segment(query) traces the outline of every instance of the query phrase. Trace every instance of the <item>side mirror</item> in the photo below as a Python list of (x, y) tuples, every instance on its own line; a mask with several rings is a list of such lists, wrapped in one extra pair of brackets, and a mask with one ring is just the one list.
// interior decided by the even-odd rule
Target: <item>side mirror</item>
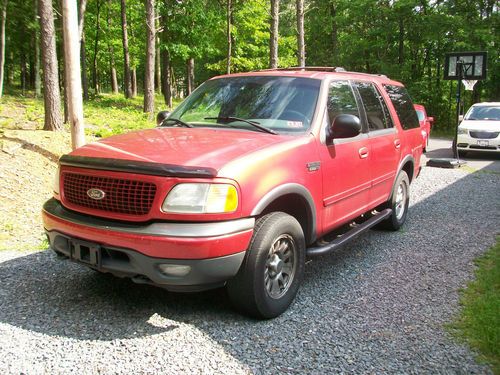
[(336, 139), (349, 138), (354, 137), (360, 134), (362, 128), (360, 119), (356, 116), (348, 114), (342, 114), (335, 117), (331, 125), (328, 130), (327, 141), (332, 141), (330, 140)]
[(459, 121), (462, 122), (464, 118), (464, 115), (459, 115)]
[(161, 125), (164, 120), (170, 116), (171, 112), (169, 111), (159, 111), (156, 118), (156, 125), (159, 126)]
[(430, 124), (430, 126), (432, 126), (434, 122), (434, 117), (428, 117), (427, 119)]

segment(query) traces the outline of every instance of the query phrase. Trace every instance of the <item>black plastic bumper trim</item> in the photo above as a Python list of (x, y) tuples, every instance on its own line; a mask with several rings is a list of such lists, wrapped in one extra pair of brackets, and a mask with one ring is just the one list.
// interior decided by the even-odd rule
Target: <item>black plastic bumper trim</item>
[[(245, 251), (221, 257), (204, 259), (169, 259), (150, 257), (133, 250), (86, 242), (67, 236), (56, 231), (46, 231), (52, 249), (59, 255), (63, 255), (82, 265), (95, 269), (101, 272), (110, 273), (116, 276), (131, 278), (134, 282), (150, 284), (174, 291), (199, 291), (209, 289), (223, 285), (226, 281), (235, 276), (239, 269), (245, 256)], [(72, 242), (82, 242), (89, 246), (100, 247), (99, 263), (95, 265), (81, 260), (73, 253)], [(187, 275), (179, 277), (175, 276), (167, 276), (159, 270), (159, 264), (189, 265), (191, 269)]]

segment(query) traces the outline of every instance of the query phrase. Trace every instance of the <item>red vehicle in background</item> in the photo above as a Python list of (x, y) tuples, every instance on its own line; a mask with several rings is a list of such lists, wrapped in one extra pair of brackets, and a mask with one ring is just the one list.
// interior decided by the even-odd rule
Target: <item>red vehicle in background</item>
[(431, 129), (435, 118), (427, 116), (426, 110), (424, 106), (419, 104), (414, 104), (414, 107), (417, 113), (422, 133), (423, 141), (423, 150), (425, 153), (429, 140)]

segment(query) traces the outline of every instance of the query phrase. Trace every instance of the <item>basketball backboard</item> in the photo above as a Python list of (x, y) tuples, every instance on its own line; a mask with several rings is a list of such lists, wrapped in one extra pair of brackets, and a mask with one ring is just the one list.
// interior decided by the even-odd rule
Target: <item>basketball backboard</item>
[[(456, 80), (460, 79), (471, 80), (481, 80), (486, 78), (486, 72), (487, 52), (454, 52), (452, 53), (446, 53), (445, 59), (444, 80)], [(459, 78), (459, 70), (456, 66), (462, 66), (462, 74)]]

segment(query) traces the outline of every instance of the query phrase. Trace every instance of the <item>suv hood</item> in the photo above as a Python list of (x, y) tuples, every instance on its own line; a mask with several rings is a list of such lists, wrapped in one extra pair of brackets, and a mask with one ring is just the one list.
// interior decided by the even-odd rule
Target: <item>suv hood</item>
[(459, 127), (471, 130), (495, 131), (500, 131), (500, 121), (484, 120), (463, 120), (459, 126)]
[(218, 171), (229, 162), (275, 144), (286, 142), (298, 138), (287, 136), (248, 131), (206, 128), (179, 128), (158, 128), (128, 133), (107, 138), (81, 147), (74, 151), (70, 155), (96, 158), (119, 159), (135, 161), (159, 163), (187, 167), (196, 167), (211, 168)]

